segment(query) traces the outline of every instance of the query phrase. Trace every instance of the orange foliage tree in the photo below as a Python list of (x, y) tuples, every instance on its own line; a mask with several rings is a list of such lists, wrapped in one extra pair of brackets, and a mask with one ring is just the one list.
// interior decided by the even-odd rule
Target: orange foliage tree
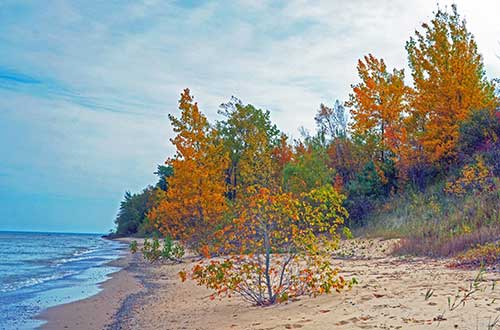
[[(325, 141), (319, 141), (326, 149), (327, 166), (331, 169), (331, 174), (335, 176), (334, 182), (336, 187), (340, 190), (344, 182), (347, 182), (354, 177), (356, 173), (360, 171), (363, 160), (358, 153), (359, 149), (354, 144), (348, 133), (348, 111), (340, 101), (336, 100), (332, 108), (322, 104), (316, 114), (315, 119), (317, 130), (320, 137), (325, 139)], [(297, 148), (295, 153), (299, 154), (304, 152), (303, 148)]]
[(372, 149), (375, 153), (375, 160), (385, 162), (389, 157), (401, 165), (407, 154), (407, 138), (406, 119), (408, 111), (408, 98), (411, 90), (404, 84), (404, 71), (395, 69), (390, 73), (383, 59), (378, 59), (370, 54), (364, 57), (364, 61), (359, 60), (357, 68), (361, 82), (352, 86), (353, 91), (347, 104), (351, 109), (354, 121), (352, 125), (354, 133), (363, 138), (367, 145), (367, 149)]
[(406, 99), (408, 91), (408, 87), (404, 83), (404, 71), (394, 69), (392, 73), (387, 71), (387, 67), (383, 59), (377, 59), (371, 54), (364, 57), (364, 62), (359, 59), (357, 69), (362, 82), (352, 86), (353, 90), (347, 105), (351, 107), (354, 121), (352, 127), (355, 133), (373, 140), (378, 146), (382, 161), (387, 151), (396, 152), (404, 139), (404, 134), (403, 115), (407, 109), (407, 104)]
[(211, 128), (206, 118), (200, 111), (190, 94), (189, 89), (185, 89), (180, 98), (179, 105), (181, 112), (180, 118), (169, 115), (176, 136), (171, 141), (176, 148), (176, 155), (165, 162), (172, 167), (174, 175), (168, 178), (168, 190), (159, 194), (155, 207), (150, 210), (148, 217), (163, 234), (180, 240), (190, 247), (208, 254), (207, 247), (213, 245), (211, 236), (222, 221), (227, 208), (225, 197), (226, 190), (225, 177), (225, 171), (228, 166), (228, 158), (215, 137), (217, 132)]
[(287, 164), (293, 160), (294, 154), (292, 146), (288, 142), (288, 138), (285, 133), (281, 133), (278, 145), (272, 150), (273, 169), (274, 175), (274, 181), (278, 186), (283, 186), (284, 182), (283, 172)]
[[(352, 284), (341, 277), (331, 263), (329, 254), (337, 245), (339, 237), (335, 230), (344, 223), (347, 212), (342, 206), (344, 197), (328, 185), (303, 194), (297, 199), (291, 193), (273, 192), (266, 188), (249, 191), (249, 203), (233, 221), (220, 231), (218, 235), (225, 238), (225, 250), (233, 252), (232, 256), (198, 263), (192, 270), (190, 277), (199, 284), (215, 290), (216, 294), (223, 295), (239, 294), (244, 299), (257, 305), (268, 305), (288, 300), (290, 298), (305, 294), (316, 295), (341, 289)], [(181, 272), (181, 278), (186, 279), (188, 274)]]
[(494, 109), (497, 103), (494, 94), (494, 87), (486, 78), (482, 58), (477, 49), (477, 45), (472, 34), (468, 32), (465, 22), (460, 17), (454, 4), (450, 13), (439, 9), (429, 24), (422, 24), (423, 32), (415, 31), (416, 35), (407, 42), (406, 47), (415, 88), (415, 96), (412, 105), (412, 124), (419, 143), (423, 148), (426, 158), (432, 162), (453, 158), (458, 137), (460, 123), (467, 119), (472, 111), (484, 109)]
[(315, 117), (315, 121), (320, 134), (329, 136), (331, 140), (335, 140), (337, 138), (343, 138), (347, 137), (348, 120), (348, 116), (346, 111), (344, 107), (340, 101), (337, 99), (333, 107), (329, 107), (323, 104), (320, 104), (320, 108), (317, 113)]

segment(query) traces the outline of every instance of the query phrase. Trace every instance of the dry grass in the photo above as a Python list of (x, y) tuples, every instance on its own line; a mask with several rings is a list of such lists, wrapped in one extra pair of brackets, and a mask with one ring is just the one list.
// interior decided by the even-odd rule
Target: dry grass
[(413, 255), (437, 257), (447, 257), (454, 256), (476, 246), (497, 240), (500, 236), (500, 189), (491, 190), (458, 197), (445, 194), (440, 186), (424, 193), (409, 193), (392, 199), (384, 209), (374, 217), (369, 226), (360, 232), (381, 237), (400, 237), (401, 241), (394, 252), (400, 255)]
[(449, 265), (452, 267), (472, 268), (481, 267), (497, 267), (500, 263), (500, 242), (496, 242), (494, 243), (489, 243), (477, 246), (471, 249), (466, 252), (461, 254), (456, 257), (456, 261)]

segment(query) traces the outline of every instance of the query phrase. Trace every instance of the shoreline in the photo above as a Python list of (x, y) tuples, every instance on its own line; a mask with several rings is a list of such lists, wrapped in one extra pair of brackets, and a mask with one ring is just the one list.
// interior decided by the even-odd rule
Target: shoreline
[[(95, 329), (109, 329), (115, 322), (115, 316), (120, 310), (124, 302), (133, 295), (141, 292), (144, 288), (137, 276), (137, 269), (136, 264), (138, 255), (133, 255), (125, 248), (126, 253), (115, 260), (110, 261), (106, 266), (122, 268), (110, 274), (108, 279), (102, 282), (97, 285), (100, 291), (96, 294), (76, 301), (47, 308), (33, 318), (45, 322), (37, 329), (47, 330), (70, 329), (80, 330)], [(127, 239), (112, 239), (124, 243), (128, 243)]]
[[(194, 329), (198, 330), (243, 329), (267, 330), (306, 329), (314, 330), (331, 329), (417, 329), (437, 327), (444, 329), (487, 329), (488, 324), (500, 313), (500, 302), (495, 301), (497, 293), (492, 290), (491, 283), (500, 280), (500, 273), (488, 272), (482, 285), (485, 290), (475, 293), (467, 303), (456, 311), (448, 311), (447, 299), (468, 286), (477, 274), (476, 270), (451, 269), (446, 266), (449, 260), (422, 258), (399, 258), (387, 254), (394, 241), (377, 239), (346, 241), (345, 252), (353, 251), (349, 258), (335, 258), (334, 263), (341, 268), (341, 274), (347, 278), (355, 276), (360, 283), (351, 290), (315, 297), (301, 297), (295, 301), (264, 308), (252, 306), (237, 297), (210, 300), (211, 291), (190, 281), (180, 282), (178, 271), (190, 268), (193, 264), (188, 257), (183, 264), (150, 264), (143, 260), (140, 254), (125, 256), (126, 266), (102, 285), (102, 291), (95, 296), (83, 300), (49, 309), (45, 315), (50, 314), (49, 322), (41, 329), (96, 329), (117, 330)], [(425, 293), (432, 288), (433, 295), (427, 299)], [(82, 318), (93, 322), (82, 323)]]

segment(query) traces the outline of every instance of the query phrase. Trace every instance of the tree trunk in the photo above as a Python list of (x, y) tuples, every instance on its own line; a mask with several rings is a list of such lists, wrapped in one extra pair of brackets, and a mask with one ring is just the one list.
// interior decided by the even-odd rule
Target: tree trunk
[(264, 232), (264, 237), (265, 259), (265, 274), (268, 293), (269, 299), (269, 304), (273, 304), (275, 300), (275, 298), (273, 294), (272, 286), (270, 274), (270, 251), (271, 253), (270, 241), (267, 228), (266, 228)]

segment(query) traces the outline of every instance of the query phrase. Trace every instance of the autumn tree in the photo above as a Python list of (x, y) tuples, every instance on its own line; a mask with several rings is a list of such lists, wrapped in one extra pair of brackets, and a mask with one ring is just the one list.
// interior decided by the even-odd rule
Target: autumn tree
[(165, 162), (172, 168), (174, 175), (167, 178), (168, 191), (159, 191), (155, 207), (149, 212), (149, 217), (163, 234), (180, 240), (188, 246), (199, 250), (203, 249), (207, 254), (207, 247), (212, 245), (211, 236), (222, 220), (227, 207), (225, 199), (226, 188), (224, 172), (228, 165), (228, 159), (221, 145), (217, 143), (216, 131), (210, 127), (206, 117), (202, 114), (190, 93), (189, 89), (185, 89), (181, 95), (179, 106), (181, 113), (180, 118), (168, 115), (176, 135), (171, 141), (176, 149), (176, 155)]
[[(338, 275), (338, 271), (331, 263), (329, 254), (338, 244), (339, 236), (336, 229), (342, 225), (347, 215), (346, 210), (341, 206), (344, 198), (329, 185), (301, 194), (300, 198), (295, 198), (291, 193), (273, 192), (267, 188), (251, 189), (249, 203), (240, 215), (226, 228), (222, 229), (220, 235), (226, 238), (227, 251), (234, 251), (232, 256), (197, 264), (192, 270), (190, 277), (198, 283), (214, 290), (216, 294), (223, 295), (238, 294), (244, 299), (254, 304), (264, 306), (284, 301), (304, 294), (315, 295), (337, 291), (353, 283)], [(188, 274), (181, 272), (181, 278), (186, 279)]]
[(451, 13), (439, 9), (435, 14), (431, 22), (422, 24), (423, 31), (416, 31), (414, 37), (410, 38), (406, 45), (409, 63), (414, 83), (415, 95), (412, 105), (412, 124), (419, 143), (422, 147), (426, 157), (429, 161), (434, 162), (449, 159), (455, 156), (460, 123), (467, 119), (474, 111), (484, 109), (494, 109), (497, 103), (494, 93), (494, 87), (486, 78), (482, 57), (478, 52), (476, 41), (466, 27), (466, 23), (457, 12), (457, 7), (453, 4)]
[(284, 186), (284, 171), (286, 167), (294, 158), (294, 153), (292, 145), (288, 141), (288, 137), (285, 133), (281, 133), (279, 141), (272, 151), (273, 169), (274, 174), (274, 178), (276, 185), (281, 187)]
[(404, 71), (395, 69), (390, 72), (382, 59), (377, 59), (371, 54), (364, 57), (364, 61), (359, 59), (357, 69), (361, 82), (352, 86), (353, 91), (347, 104), (350, 108), (354, 121), (352, 125), (354, 133), (364, 138), (368, 146), (378, 153), (377, 160), (384, 162), (388, 155), (399, 155), (401, 148), (405, 141), (406, 133), (404, 122), (404, 116), (407, 106), (408, 87), (404, 83)]
[(327, 143), (325, 146), (326, 150), (327, 166), (330, 170), (330, 174), (335, 176), (333, 180), (338, 189), (344, 186), (349, 180), (353, 179), (356, 173), (360, 171), (365, 161), (361, 155), (362, 151), (358, 143), (359, 137), (357, 137), (353, 140), (349, 134), (349, 128), (348, 124), (349, 118), (348, 111), (340, 101), (336, 100), (332, 108), (322, 104), (316, 114), (315, 119), (317, 129), (319, 136), (325, 136)]

